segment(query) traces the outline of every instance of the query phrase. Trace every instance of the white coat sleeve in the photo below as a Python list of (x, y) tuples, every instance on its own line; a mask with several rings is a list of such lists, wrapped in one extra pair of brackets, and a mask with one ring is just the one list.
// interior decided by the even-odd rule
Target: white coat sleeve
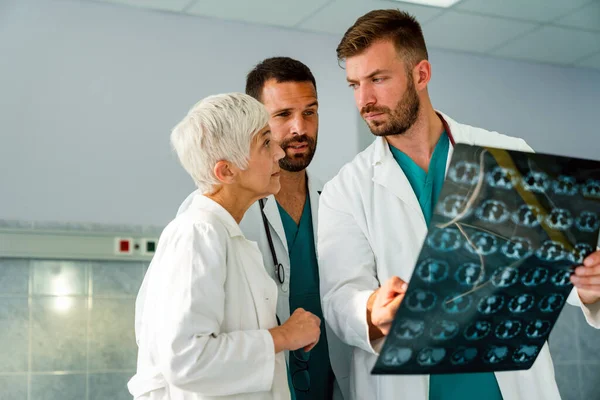
[[(569, 304), (580, 307), (588, 324), (596, 329), (600, 329), (600, 301), (592, 304), (584, 304), (581, 300), (579, 296), (576, 288), (574, 287), (567, 300)], [(598, 246), (596, 250), (600, 250), (600, 241)]]
[(167, 239), (163, 249), (160, 279), (154, 287), (164, 301), (162, 306), (158, 305), (154, 315), (158, 361), (162, 373), (168, 383), (183, 390), (194, 392), (206, 396), (221, 396), (270, 390), (273, 383), (275, 364), (274, 342), (268, 330), (252, 330), (223, 333), (221, 327), (224, 317), (225, 301), (235, 301), (225, 297), (226, 263), (226, 242), (228, 235), (225, 230), (217, 232), (218, 227), (197, 223), (181, 227)]
[(371, 353), (377, 353), (370, 342), (366, 314), (368, 297), (380, 286), (376, 274), (374, 254), (368, 241), (351, 212), (347, 196), (339, 188), (339, 182), (332, 181), (326, 185), (320, 197), (318, 223), (318, 247), (320, 286), (324, 317), (337, 336), (348, 345), (360, 348)]

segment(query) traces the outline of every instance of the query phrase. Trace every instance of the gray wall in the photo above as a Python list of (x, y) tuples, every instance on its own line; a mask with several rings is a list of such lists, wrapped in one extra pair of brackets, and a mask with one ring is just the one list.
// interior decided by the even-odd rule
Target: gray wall
[(335, 56), (336, 37), (155, 12), (84, 1), (2, 0), (0, 7), (0, 184), (0, 218), (28, 220), (83, 221), (115, 223), (166, 224), (173, 216), (183, 198), (193, 189), (193, 184), (179, 165), (169, 146), (169, 132), (195, 102), (208, 95), (230, 91), (244, 91), (245, 75), (260, 60), (273, 55), (288, 55), (303, 60), (313, 71), (318, 81), (321, 121), (318, 153), (311, 168), (325, 179), (330, 179), (356, 152), (356, 122), (353, 117), (353, 100)]

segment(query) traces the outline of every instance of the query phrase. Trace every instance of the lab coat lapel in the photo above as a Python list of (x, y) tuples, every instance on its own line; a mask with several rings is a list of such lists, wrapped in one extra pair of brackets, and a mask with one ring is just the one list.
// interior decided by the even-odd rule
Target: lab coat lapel
[(272, 195), (265, 198), (265, 205), (263, 210), (269, 224), (273, 229), (285, 249), (286, 254), (289, 254), (289, 251), (285, 234), (285, 232), (275, 197)]
[(311, 178), (311, 174), (307, 173), (309, 198), (311, 209), (311, 215), (313, 230), (313, 237), (315, 244), (315, 252), (317, 248), (318, 216), (319, 199), (322, 188), (316, 180)]
[[(275, 311), (275, 305), (277, 298), (277, 289), (274, 282), (268, 275), (264, 268), (262, 255), (257, 244), (251, 241), (247, 241), (247, 245), (252, 248), (248, 252), (240, 257), (240, 260), (243, 264), (242, 268), (253, 300), (259, 328), (271, 328), (277, 325)], [(272, 303), (272, 308), (268, 306)]]
[(406, 176), (394, 158), (388, 146), (387, 140), (379, 136), (375, 145), (375, 160), (373, 181), (377, 184), (388, 190), (398, 198), (414, 210), (414, 212), (421, 216), (424, 224), (425, 222), (421, 208), (411, 185)]

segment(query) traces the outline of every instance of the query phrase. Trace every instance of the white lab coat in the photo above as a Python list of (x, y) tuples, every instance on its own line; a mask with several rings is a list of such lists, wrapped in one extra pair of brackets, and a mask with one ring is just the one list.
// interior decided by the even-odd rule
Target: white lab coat
[[(266, 270), (278, 287), (277, 314), (282, 324), (290, 317), (289, 297), (290, 261), (288, 248), (283, 225), (275, 198), (272, 195), (266, 198), (264, 212), (268, 221), (278, 262), (283, 265), (285, 276), (284, 284), (280, 284), (276, 277), (273, 261), (258, 201), (250, 207), (241, 221), (240, 226), (246, 238), (257, 243), (262, 254), (264, 265)], [(331, 364), (336, 380), (336, 386), (334, 390), (334, 400), (349, 399), (349, 380), (351, 348), (340, 340), (326, 323), (325, 323)], [(309, 198), (311, 203), (312, 219), (315, 242), (317, 238), (319, 197), (323, 186), (312, 174), (307, 172)], [(178, 210), (178, 214), (186, 210), (195, 196), (200, 195), (199, 191), (195, 191), (186, 198)], [(288, 351), (285, 357), (289, 357)]]
[(220, 205), (204, 196), (196, 196), (187, 210), (175, 218), (164, 230), (159, 240), (158, 248), (145, 277), (136, 302), (136, 340), (139, 346), (137, 372), (127, 385), (135, 400), (198, 400), (215, 399), (290, 400), (284, 353), (274, 353), (274, 343), (268, 329), (277, 326), (276, 315), (277, 288), (264, 269), (261, 254), (255, 243), (246, 239), (233, 217)]
[[(371, 293), (390, 277), (398, 276), (408, 283), (427, 232), (427, 226), (417, 199), (406, 177), (393, 157), (385, 139), (377, 138), (374, 143), (343, 167), (335, 178), (325, 185), (320, 201), (318, 246), (321, 288), (324, 316), (341, 339), (353, 347), (353, 358), (351, 368), (351, 399), (406, 400), (428, 400), (429, 375), (370, 375), (384, 338), (370, 343), (368, 336), (368, 326), (366, 320), (366, 304)], [(509, 400), (549, 400), (560, 399), (554, 376), (553, 363), (546, 343), (531, 369), (526, 371), (495, 373), (504, 399)], [(457, 123), (442, 113), (455, 142), (525, 151), (532, 151), (525, 141)], [(599, 327), (600, 322), (598, 306), (582, 307), (589, 322)], [(577, 296), (572, 294), (569, 302), (578, 303)]]

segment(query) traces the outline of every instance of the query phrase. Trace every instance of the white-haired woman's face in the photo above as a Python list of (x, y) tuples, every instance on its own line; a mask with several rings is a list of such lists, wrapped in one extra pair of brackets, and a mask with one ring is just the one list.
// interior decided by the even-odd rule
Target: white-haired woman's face
[(248, 167), (239, 174), (239, 186), (259, 197), (265, 197), (272, 194), (276, 194), (280, 189), (280, 171), (279, 160), (284, 157), (285, 153), (282, 149), (276, 142), (272, 140), (269, 126), (268, 125), (256, 134), (251, 143)]

